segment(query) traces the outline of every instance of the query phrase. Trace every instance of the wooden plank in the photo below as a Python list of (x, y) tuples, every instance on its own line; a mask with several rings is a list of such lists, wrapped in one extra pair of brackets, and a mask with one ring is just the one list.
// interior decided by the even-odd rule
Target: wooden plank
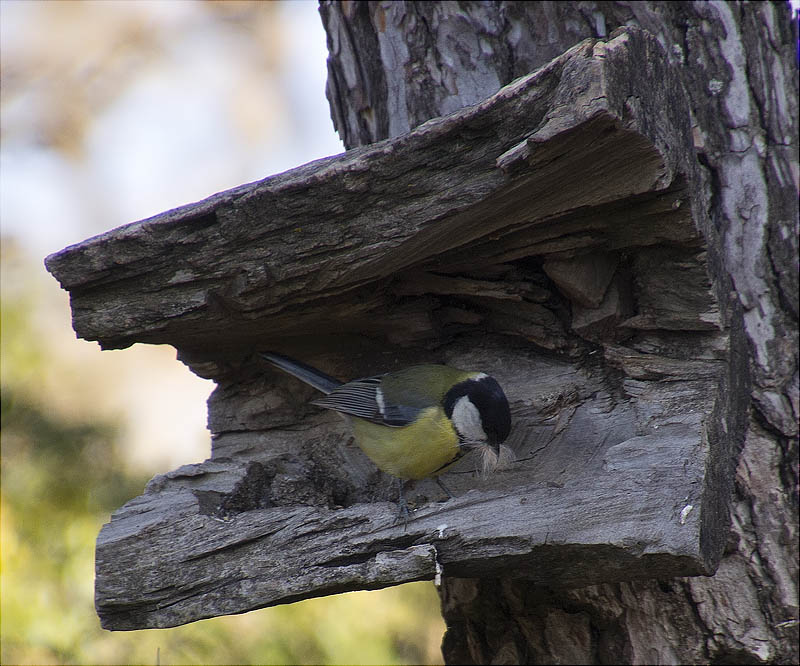
[[(741, 378), (741, 332), (730, 331), (716, 296), (727, 289), (710, 281), (696, 219), (703, 214), (686, 99), (658, 44), (642, 30), (628, 29), (606, 43), (588, 40), (474, 106), (428, 122), (406, 135), (319, 161), (113, 231), (47, 257), (47, 267), (71, 294), (75, 331), (112, 349), (140, 342), (172, 344), (192, 370), (219, 383), (209, 402), (212, 458), (152, 480), (145, 494), (116, 512), (97, 540), (96, 605), (104, 627), (115, 629), (159, 627), (347, 590), (380, 587), (436, 576), (515, 576), (553, 585), (575, 586), (637, 578), (711, 574), (719, 560), (727, 533), (727, 509), (747, 390)], [(489, 372), (500, 380), (513, 406), (516, 464), (486, 480), (475, 479), (467, 467), (447, 477), (456, 498), (443, 505), (433, 482), (422, 482), (410, 499), (419, 508), (407, 525), (397, 521), (392, 486), (351, 442), (340, 418), (307, 405), (311, 390), (259, 362), (254, 351), (271, 347), (346, 379), (429, 361)], [(555, 284), (541, 266), (574, 266), (602, 262), (602, 288), (591, 284), (593, 271), (560, 271)]]

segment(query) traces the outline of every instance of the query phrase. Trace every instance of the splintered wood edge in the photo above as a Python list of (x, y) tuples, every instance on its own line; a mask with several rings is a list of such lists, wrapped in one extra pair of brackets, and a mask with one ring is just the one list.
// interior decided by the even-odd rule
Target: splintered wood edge
[[(688, 106), (676, 90), (669, 106), (646, 94), (663, 95), (641, 71), (643, 63), (661, 80), (669, 79), (669, 67), (651, 36), (633, 29), (604, 44), (589, 40), (582, 42), (537, 71), (515, 81), (482, 103), (425, 123), (406, 135), (316, 162), (111, 231), (47, 257), (46, 266), (71, 294), (74, 327), (79, 336), (113, 349), (143, 342), (218, 349), (231, 337), (241, 349), (243, 336), (263, 340), (277, 314), (290, 316), (313, 300), (325, 321), (324, 302), (346, 299), (348, 292), (504, 228), (669, 187), (679, 177), (693, 181)], [(499, 169), (497, 159), (521, 142), (529, 148), (502, 159)]]
[[(629, 30), (607, 44), (586, 41), (477, 106), (429, 122), (408, 135), (313, 164), (114, 232), (48, 258), (48, 267), (72, 293), (77, 332), (110, 348), (138, 341), (196, 343), (179, 331), (192, 329), (200, 340), (224, 322), (261, 337), (280, 311), (279, 300), (307, 307), (307, 300), (344, 293), (379, 276), (407, 269), (416, 249), (442, 253), (461, 225), (470, 232), (460, 239), (476, 241), (509, 225), (524, 224), (524, 196), (535, 186), (552, 188), (560, 174), (551, 167), (588, 132), (600, 141), (610, 128), (631, 154), (642, 158), (641, 188), (628, 188), (617, 161), (600, 162), (605, 191), (593, 193), (587, 183), (564, 180), (556, 203), (538, 200), (535, 214), (547, 219), (570, 211), (569, 206), (605, 205), (639, 193), (668, 191), (680, 179), (696, 216), (694, 165), (686, 104), (637, 97), (655, 89), (634, 90), (644, 64), (656, 66), (665, 82), (671, 75), (668, 64), (652, 57), (653, 39), (641, 31)], [(100, 533), (97, 551), (96, 606), (104, 627), (114, 629), (161, 627), (349, 590), (370, 589), (442, 575), (524, 577), (549, 586), (579, 586), (618, 580), (711, 574), (720, 554), (731, 473), (726, 431), (740, 396), (724, 393), (736, 384), (730, 377), (719, 395), (713, 392), (714, 412), (707, 422), (680, 423), (663, 433), (632, 437), (608, 449), (598, 471), (561, 486), (533, 485), (522, 476), (499, 491), (490, 487), (466, 493), (443, 505), (422, 508), (407, 525), (397, 524), (394, 504), (359, 504), (339, 509), (297, 506), (254, 509), (225, 516), (211, 514), (196, 494), (206, 482), (199, 472), (195, 488), (152, 485), (148, 493), (124, 506)], [(521, 117), (546, 114), (502, 146), (492, 145), (490, 168), (464, 184), (456, 172), (466, 150), (460, 131), (475, 132), (504, 103)], [(396, 164), (427, 159), (421, 149), (438, 143), (453, 159), (430, 182), (448, 189), (431, 193), (413, 181), (431, 174), (414, 170), (400, 200), (368, 200), (375, 173), (391, 174), (397, 192)], [(314, 214), (335, 231), (364, 229), (361, 243), (337, 245), (327, 264), (313, 264), (319, 231)], [(608, 346), (608, 361), (641, 378), (683, 371)], [(155, 255), (163, 265), (151, 279), (169, 287), (162, 294), (156, 287), (142, 303), (140, 282)], [(524, 97), (545, 77), (556, 77), (558, 98)], [(440, 279), (432, 289), (481, 290), (479, 283)], [(286, 210), (269, 224), (258, 225), (267, 207), (286, 204)], [(174, 271), (174, 256), (159, 255), (168, 250), (190, 259), (184, 273)], [(317, 197), (336, 194), (330, 211)], [(510, 246), (501, 260), (516, 259)], [(705, 366), (688, 369), (704, 377)], [(201, 275), (210, 265), (219, 273)], [(398, 219), (406, 236), (398, 239)], [(666, 95), (666, 84), (652, 93)], [(209, 246), (210, 254), (191, 252)]]
[(705, 445), (696, 426), (686, 426), (667, 435), (635, 437), (609, 449), (596, 475), (559, 487), (517, 485), (511, 490), (472, 490), (443, 504), (430, 504), (413, 513), (406, 524), (399, 517), (394, 503), (362, 504), (340, 509), (299, 506), (246, 511), (224, 520), (200, 511), (200, 504), (189, 487), (143, 496), (125, 506), (99, 534), (97, 550), (96, 607), (104, 628), (122, 630), (173, 626), (216, 615), (236, 613), (317, 596), (361, 589), (375, 589), (417, 580), (431, 580), (437, 575), (461, 577), (494, 576), (526, 578), (551, 587), (574, 587), (609, 581), (712, 573), (707, 557), (700, 549)]

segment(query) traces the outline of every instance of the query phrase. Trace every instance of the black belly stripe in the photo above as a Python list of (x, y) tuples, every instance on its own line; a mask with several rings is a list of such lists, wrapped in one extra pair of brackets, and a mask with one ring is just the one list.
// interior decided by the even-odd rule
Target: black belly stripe
[(455, 457), (450, 460), (442, 465), (431, 473), (431, 476), (435, 475), (438, 472), (453, 464), (464, 456), (466, 452), (460, 448)]

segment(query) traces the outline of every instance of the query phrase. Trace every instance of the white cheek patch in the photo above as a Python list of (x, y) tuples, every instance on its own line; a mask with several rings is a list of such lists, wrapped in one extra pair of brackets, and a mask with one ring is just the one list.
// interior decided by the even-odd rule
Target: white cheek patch
[(469, 398), (468, 396), (463, 396), (455, 402), (452, 414), (452, 421), (461, 439), (468, 442), (484, 442), (488, 439), (483, 428), (479, 411)]

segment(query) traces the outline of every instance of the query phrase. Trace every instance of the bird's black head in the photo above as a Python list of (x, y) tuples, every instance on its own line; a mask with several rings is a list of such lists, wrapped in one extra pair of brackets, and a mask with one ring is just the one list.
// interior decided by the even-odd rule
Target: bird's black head
[[(444, 410), (453, 423), (461, 439), (478, 441), (482, 439), (496, 449), (507, 439), (511, 428), (511, 418), (509, 404), (503, 390), (494, 378), (483, 373), (453, 386), (446, 395), (444, 401)], [(486, 437), (480, 437), (481, 431)]]

